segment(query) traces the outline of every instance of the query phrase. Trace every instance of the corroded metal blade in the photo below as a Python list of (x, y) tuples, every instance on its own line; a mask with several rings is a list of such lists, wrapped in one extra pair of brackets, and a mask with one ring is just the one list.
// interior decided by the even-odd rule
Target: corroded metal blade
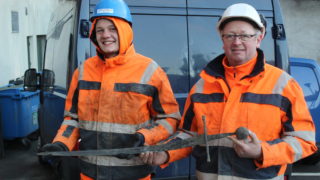
[(205, 144), (207, 138), (207, 141), (223, 138), (232, 135), (236, 134), (234, 133), (224, 133), (222, 134), (210, 135), (204, 136), (206, 135), (200, 135), (196, 136), (183, 140), (176, 141), (172, 143), (163, 144), (150, 146), (146, 146), (129, 148), (107, 149), (91, 150), (69, 151), (44, 152), (41, 152), (37, 154), (43, 156), (49, 155), (56, 156), (113, 156), (121, 154), (139, 154), (145, 152), (154, 152), (165, 151), (184, 148), (193, 146), (198, 145)]

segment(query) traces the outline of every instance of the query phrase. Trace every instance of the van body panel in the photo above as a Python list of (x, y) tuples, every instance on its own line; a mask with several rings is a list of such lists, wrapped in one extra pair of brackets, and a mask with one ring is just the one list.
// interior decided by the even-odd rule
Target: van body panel
[[(224, 9), (229, 6), (236, 3), (246, 3), (250, 4), (256, 8), (258, 10), (273, 10), (273, 6), (271, 1), (259, 0), (251, 1), (253, 0), (242, 0), (224, 1), (218, 1), (220, 2), (209, 0), (188, 0), (188, 7), (195, 8), (207, 8), (220, 9)], [(223, 12), (224, 11), (221, 11), (221, 15)]]

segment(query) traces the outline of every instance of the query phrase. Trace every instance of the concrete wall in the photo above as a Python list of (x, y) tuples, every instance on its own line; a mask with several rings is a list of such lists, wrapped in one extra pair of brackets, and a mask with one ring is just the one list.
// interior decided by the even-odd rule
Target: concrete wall
[[(1, 26), (0, 31), (0, 62), (1, 66), (0, 73), (0, 87), (8, 84), (9, 80), (15, 79), (24, 75), (24, 71), (28, 68), (28, 54), (27, 37), (31, 37), (30, 46), (31, 68), (38, 68), (37, 43), (37, 35), (46, 35), (49, 20), (52, 12), (58, 0), (0, 0), (0, 22)], [(19, 32), (12, 32), (11, 14), (12, 10), (18, 12)]]
[(289, 49), (289, 53), (291, 57), (299, 57), (313, 59), (317, 60), (320, 64), (320, 4), (320, 0), (280, 0), (284, 17), (285, 24), (285, 28), (288, 42)]

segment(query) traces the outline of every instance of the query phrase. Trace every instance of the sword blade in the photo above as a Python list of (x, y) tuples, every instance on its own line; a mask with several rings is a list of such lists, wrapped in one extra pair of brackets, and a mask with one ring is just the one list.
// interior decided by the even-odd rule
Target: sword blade
[[(128, 148), (106, 149), (90, 150), (68, 151), (43, 152), (37, 153), (37, 155), (46, 156), (46, 155), (59, 156), (113, 156), (121, 154), (139, 154), (145, 152), (153, 152), (166, 151), (188, 147), (194, 146), (197, 145), (205, 144), (205, 135), (199, 135), (186, 139), (177, 141), (174, 143), (169, 143), (157, 145), (150, 146), (134, 147)], [(222, 133), (224, 134), (207, 135), (207, 141), (224, 138), (225, 137), (236, 134), (234, 133)]]

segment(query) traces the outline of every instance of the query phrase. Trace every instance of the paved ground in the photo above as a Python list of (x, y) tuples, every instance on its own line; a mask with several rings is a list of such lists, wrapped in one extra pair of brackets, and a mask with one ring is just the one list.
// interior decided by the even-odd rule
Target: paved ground
[(33, 141), (29, 144), (24, 141), (18, 140), (12, 141), (4, 141), (4, 156), (0, 160), (0, 179), (3, 180), (57, 180), (57, 177), (49, 166), (41, 165), (38, 160), (36, 153), (37, 145), (37, 141)]
[[(13, 141), (4, 141), (4, 156), (0, 160), (0, 180), (58, 180), (57, 176), (52, 170), (49, 166), (41, 165), (38, 160), (36, 153), (37, 147), (37, 141), (31, 141), (28, 147), (27, 142), (19, 140)], [(320, 163), (314, 165), (301, 165), (301, 164), (293, 166), (293, 175), (290, 180), (320, 180)]]

